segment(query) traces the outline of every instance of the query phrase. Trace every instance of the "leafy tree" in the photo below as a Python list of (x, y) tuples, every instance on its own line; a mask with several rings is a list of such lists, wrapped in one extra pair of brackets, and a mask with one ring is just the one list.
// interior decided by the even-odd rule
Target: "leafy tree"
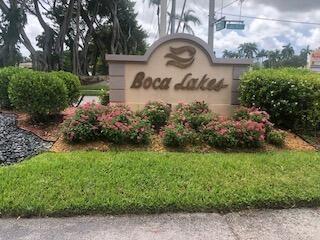
[[(53, 70), (70, 69), (75, 73), (80, 75), (89, 73), (92, 59), (98, 59), (93, 57), (93, 53), (92, 49), (98, 49), (99, 57), (104, 61), (102, 54), (107, 52), (114, 53), (144, 53), (146, 45), (145, 42), (146, 34), (137, 23), (134, 11), (134, 3), (130, 0), (110, 0), (106, 1), (94, 0), (56, 0), (52, 1), (44, 0), (0, 0), (0, 11), (2, 14), (0, 17), (0, 50), (1, 56), (6, 56), (6, 58), (0, 59), (0, 64), (8, 64), (3, 61), (17, 62), (12, 56), (18, 56), (18, 50), (17, 45), (19, 41), (30, 51), (34, 69), (49, 71)], [(43, 30), (42, 34), (37, 37), (37, 45), (42, 51), (36, 51), (24, 29), (26, 18), (26, 14), (31, 14), (37, 18)], [(104, 27), (109, 33), (108, 42), (95, 41)], [(108, 47), (104, 46), (108, 43)]]
[(282, 59), (286, 59), (287, 60), (293, 57), (295, 53), (295, 52), (290, 42), (289, 44), (288, 44), (284, 46), (283, 47), (281, 52), (282, 58)]
[(258, 51), (258, 48), (256, 43), (242, 43), (244, 44), (240, 44), (238, 48), (239, 52), (239, 55), (244, 58), (253, 58), (257, 55)]
[(196, 26), (196, 25), (200, 25), (201, 23), (200, 19), (194, 14), (196, 12), (193, 10), (189, 9), (184, 12), (182, 18), (181, 18), (178, 16), (176, 16), (176, 19), (179, 19), (183, 25), (182, 30), (182, 32), (188, 31), (186, 32), (193, 34), (194, 36), (194, 32), (191, 26), (191, 23)]
[(21, 5), (15, 0), (10, 0), (8, 6), (1, 0), (0, 3), (0, 9), (2, 10), (2, 14), (0, 20), (0, 66), (12, 66), (18, 64), (22, 59), (22, 57), (17, 44), (18, 44), (21, 32), (23, 28), (26, 23), (26, 16), (23, 10)]
[(264, 49), (259, 50), (256, 43), (244, 43), (239, 45), (238, 50), (239, 51), (235, 51), (223, 50), (223, 58), (251, 58), (256, 60), (255, 65), (254, 63), (254, 68), (259, 68), (262, 66), (266, 68), (292, 67), (305, 67), (307, 64), (307, 60), (308, 56), (311, 52), (310, 47), (308, 46), (300, 51), (300, 55), (296, 55), (294, 49), (290, 43), (282, 47), (282, 49), (270, 50), (268, 51)]
[(239, 58), (240, 56), (238, 52), (231, 51), (227, 50), (224, 50), (223, 53), (223, 58)]
[[(148, 0), (149, 4), (149, 7), (154, 6), (157, 8), (157, 18), (158, 32), (160, 35), (160, 8), (161, 0)], [(146, 1), (144, 0), (143, 0), (144, 2)]]

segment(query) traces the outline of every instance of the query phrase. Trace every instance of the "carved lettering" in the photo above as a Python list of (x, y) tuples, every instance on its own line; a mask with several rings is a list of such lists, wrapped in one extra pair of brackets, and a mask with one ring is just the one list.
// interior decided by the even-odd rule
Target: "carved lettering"
[(161, 82), (161, 78), (156, 78), (153, 83), (152, 86), (154, 89), (159, 89), (160, 87)]
[(143, 84), (143, 88), (146, 89), (150, 88), (153, 82), (153, 81), (151, 77), (147, 77), (144, 82)]
[(166, 90), (170, 88), (170, 83), (172, 79), (173, 78), (165, 78), (163, 79), (159, 78), (155, 78), (154, 80), (150, 77), (146, 77), (145, 73), (144, 72), (141, 72), (137, 73), (133, 82), (130, 88), (138, 89), (142, 87), (145, 89), (148, 89), (152, 87), (154, 89)]
[(170, 88), (170, 83), (172, 79), (173, 78), (165, 78), (161, 81), (160, 88), (162, 90), (166, 90)]
[(131, 88), (140, 88), (142, 86), (144, 77), (145, 77), (145, 73), (143, 72), (139, 72), (136, 76), (131, 86)]
[(205, 74), (200, 82), (199, 86), (197, 87), (199, 88), (203, 91), (206, 90), (205, 83), (206, 85), (206, 83), (209, 79), (207, 76), (207, 74)]
[(206, 89), (211, 91), (212, 90), (213, 90), (217, 81), (216, 79), (211, 79), (208, 83)]
[[(192, 73), (187, 73), (184, 77), (181, 82), (174, 85), (175, 90), (199, 90), (206, 91), (204, 90), (213, 91), (219, 91), (224, 88), (228, 87), (228, 85), (224, 83), (224, 78), (220, 79), (219, 81), (215, 78), (210, 79), (206, 73), (201, 79), (199, 78), (193, 78)], [(145, 72), (140, 72), (136, 75), (131, 87), (132, 88), (138, 89), (142, 87), (145, 89), (153, 88), (154, 89), (166, 90), (170, 88), (170, 84), (173, 78), (164, 78), (162, 79), (158, 77), (154, 79), (151, 77), (146, 77)]]
[(176, 89), (174, 90), (184, 90), (184, 86), (183, 86), (189, 76), (193, 76), (191, 75), (193, 74), (190, 73), (186, 74), (181, 83), (176, 84), (174, 88)]

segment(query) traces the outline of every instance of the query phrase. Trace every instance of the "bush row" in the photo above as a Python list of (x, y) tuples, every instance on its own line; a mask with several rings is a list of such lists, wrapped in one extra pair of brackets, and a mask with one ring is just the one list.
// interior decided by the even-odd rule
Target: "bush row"
[[(213, 147), (226, 149), (229, 148), (254, 148), (261, 147), (269, 138), (271, 143), (278, 146), (282, 146), (284, 143), (284, 135), (280, 132), (273, 129), (273, 125), (269, 120), (269, 116), (266, 112), (253, 108), (246, 108), (242, 107), (235, 111), (234, 115), (230, 118), (220, 117), (213, 114), (208, 108), (207, 104), (199, 102), (195, 102), (187, 105), (181, 104), (177, 106), (176, 111), (173, 112), (168, 125), (162, 129), (161, 136), (162, 134), (164, 145), (172, 147), (183, 147), (187, 145), (199, 142), (203, 142)], [(277, 136), (279, 141), (274, 140)]]
[(270, 115), (273, 122), (278, 125), (293, 129), (297, 129), (303, 127), (317, 127), (320, 121), (320, 74), (303, 69), (283, 68), (285, 69), (266, 69), (251, 71), (247, 72), (242, 78), (240, 89), (241, 93), (241, 100), (242, 104), (248, 107), (258, 107), (268, 112)]
[(38, 72), (27, 69), (9, 67), (0, 69), (0, 108), (13, 108), (29, 113), (33, 119), (43, 119), (48, 115), (57, 113), (77, 101), (80, 95), (80, 81), (77, 76), (66, 72), (52, 72), (48, 73), (42, 72)]
[(152, 131), (150, 121), (135, 114), (127, 107), (123, 105), (105, 106), (93, 103), (88, 103), (76, 109), (75, 114), (66, 120), (64, 124), (63, 132), (66, 139), (71, 142), (80, 142), (100, 139), (104, 139), (110, 142), (121, 144), (129, 142), (135, 144), (145, 144), (149, 142)]
[(253, 108), (239, 108), (235, 113), (233, 117), (229, 119), (214, 115), (209, 109), (207, 104), (203, 102), (196, 102), (189, 104), (180, 104), (172, 111), (168, 104), (157, 102), (151, 102), (141, 111), (136, 113), (132, 112), (128, 107), (121, 105), (109, 106), (105, 106), (94, 104), (87, 104), (78, 108), (75, 113), (66, 120), (64, 124), (64, 135), (67, 140), (71, 142), (77, 142), (103, 139), (113, 143), (122, 143), (145, 144), (149, 142), (152, 135), (159, 133), (165, 146), (170, 147), (184, 147), (190, 144), (201, 144), (205, 143), (213, 147), (222, 148), (252, 148), (261, 147), (267, 140), (271, 143), (280, 146), (284, 144), (284, 135), (280, 132), (273, 129), (273, 125), (269, 121), (269, 116), (266, 112)]

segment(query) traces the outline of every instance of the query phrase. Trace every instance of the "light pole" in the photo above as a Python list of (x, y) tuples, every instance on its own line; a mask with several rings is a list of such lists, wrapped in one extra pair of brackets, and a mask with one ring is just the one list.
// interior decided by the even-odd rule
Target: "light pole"
[(213, 52), (214, 50), (214, 34), (215, 16), (215, 0), (209, 0), (209, 12), (208, 29), (208, 44), (212, 50)]
[(171, 34), (174, 34), (175, 32), (175, 20), (176, 4), (176, 0), (172, 0), (172, 8), (170, 17), (171, 27)]
[(160, 37), (162, 37), (166, 35), (166, 28), (167, 20), (166, 22), (167, 12), (167, 0), (161, 0), (161, 6), (160, 4), (161, 9), (159, 10), (161, 10), (160, 21)]

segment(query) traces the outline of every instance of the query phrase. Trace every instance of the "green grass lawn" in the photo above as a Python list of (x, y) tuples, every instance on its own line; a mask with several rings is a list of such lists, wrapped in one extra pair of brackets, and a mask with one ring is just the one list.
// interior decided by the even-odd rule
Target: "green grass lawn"
[(64, 216), (82, 214), (91, 214), (152, 213), (185, 211), (189, 212), (202, 211), (228, 211), (252, 208), (286, 208), (302, 206), (320, 206), (320, 154), (312, 152), (307, 153), (299, 152), (259, 153), (231, 153), (201, 154), (139, 152), (73, 152), (71, 153), (46, 153), (19, 164), (0, 168), (0, 215), (5, 216)]

